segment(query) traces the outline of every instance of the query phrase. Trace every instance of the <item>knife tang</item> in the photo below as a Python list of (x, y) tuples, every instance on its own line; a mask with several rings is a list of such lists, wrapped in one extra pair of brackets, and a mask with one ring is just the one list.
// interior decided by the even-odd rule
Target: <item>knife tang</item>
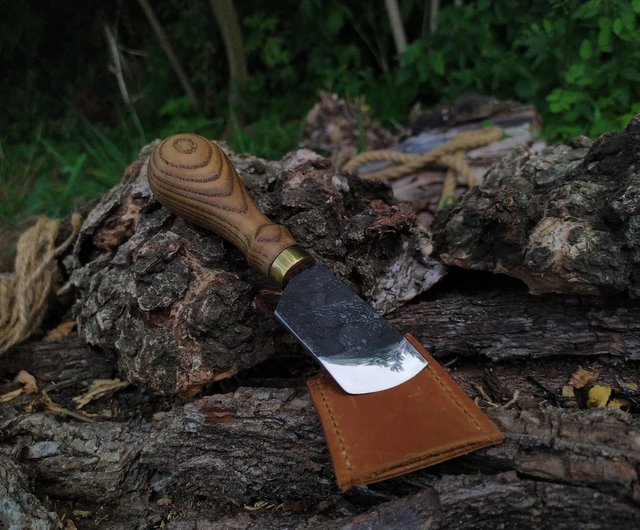
[(148, 178), (151, 189), (156, 197), (167, 209), (191, 222), (222, 236), (241, 250), (252, 267), (269, 277), (280, 286), (284, 285), (292, 274), (313, 261), (310, 255), (297, 244), (287, 228), (268, 219), (254, 203), (228, 157), (216, 144), (201, 136), (193, 134), (179, 134), (164, 140), (153, 152), (149, 161)]

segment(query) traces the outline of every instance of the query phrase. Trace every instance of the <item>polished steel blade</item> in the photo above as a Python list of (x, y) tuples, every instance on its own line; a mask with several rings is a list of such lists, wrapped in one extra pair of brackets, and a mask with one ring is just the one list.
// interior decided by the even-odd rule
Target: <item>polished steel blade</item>
[(275, 312), (276, 317), (327, 370), (345, 391), (352, 394), (360, 394), (384, 390), (398, 385), (413, 377), (427, 365), (427, 361), (403, 336), (348, 287), (322, 266), (314, 266), (299, 273), (287, 284)]

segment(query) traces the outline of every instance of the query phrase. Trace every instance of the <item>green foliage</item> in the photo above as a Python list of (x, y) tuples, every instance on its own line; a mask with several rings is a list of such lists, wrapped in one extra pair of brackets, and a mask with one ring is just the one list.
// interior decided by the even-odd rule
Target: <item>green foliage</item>
[(466, 91), (475, 91), (535, 104), (544, 116), (544, 134), (550, 141), (561, 141), (582, 134), (594, 137), (606, 131), (623, 128), (634, 113), (640, 112), (640, 74), (637, 67), (640, 62), (639, 2), (629, 2), (625, 0), (558, 0), (548, 3), (498, 2), (482, 1), (461, 8), (447, 7), (441, 13), (438, 32), (430, 38), (413, 42), (400, 58), (401, 64), (396, 80), (402, 94), (421, 93), (437, 94), (439, 99), (447, 99)]
[(137, 153), (128, 130), (122, 126), (115, 130), (96, 127), (81, 117), (76, 117), (74, 142), (60, 139), (54, 141), (43, 138), (41, 126), (35, 133), (32, 142), (18, 144), (0, 150), (0, 225), (11, 226), (29, 215), (44, 214), (54, 217), (60, 217), (79, 205), (106, 191), (119, 180), (126, 165), (135, 158)]
[[(427, 32), (428, 1), (400, 0), (403, 22), (411, 44), (397, 56), (385, 9), (380, 1), (351, 2), (306, 0), (273, 3), (265, 0), (235, 1), (244, 34), (250, 82), (239, 88), (242, 98), (228, 110), (228, 72), (225, 51), (208, 2), (159, 1), (152, 3), (200, 100), (198, 109), (192, 108), (148, 22), (135, 1), (83, 5), (56, 0), (47, 3), (25, 0), (6, 4), (0, 23), (0, 67), (5, 75), (0, 80), (0, 224), (37, 211), (57, 216), (114, 184), (145, 141), (187, 130), (215, 138), (221, 136), (230, 109), (236, 128), (228, 140), (233, 149), (275, 159), (296, 146), (301, 139), (301, 119), (323, 89), (363, 99), (385, 125), (406, 124), (411, 105), (419, 100), (427, 107), (470, 91), (533, 103), (544, 117), (544, 137), (557, 142), (582, 134), (592, 136), (621, 127), (640, 109), (640, 0), (551, 0), (543, 3), (520, 0), (477, 0), (456, 8), (450, 1), (441, 9), (435, 34)], [(126, 108), (108, 66), (112, 62), (104, 42), (104, 26), (112, 27), (121, 48), (124, 73), (133, 106)]]

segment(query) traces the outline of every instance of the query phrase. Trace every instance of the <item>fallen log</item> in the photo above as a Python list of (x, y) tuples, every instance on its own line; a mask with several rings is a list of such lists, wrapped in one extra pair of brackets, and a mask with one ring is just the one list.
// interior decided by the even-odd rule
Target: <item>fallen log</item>
[(551, 292), (596, 295), (626, 293), (633, 298), (638, 298), (639, 267), (638, 234), (640, 179), (636, 170), (639, 158), (638, 141), (640, 133), (640, 116), (635, 116), (624, 131), (605, 134), (592, 144), (587, 138), (578, 139), (568, 146), (554, 146), (537, 153), (527, 149), (515, 150), (488, 173), (482, 185), (474, 189), (444, 214), (434, 226), (435, 251), (445, 263), (469, 269), (498, 272), (519, 278), (535, 293)]
[[(216, 393), (183, 403), (169, 403), (132, 387), (86, 407), (93, 421), (84, 422), (30, 405), (34, 398), (25, 396), (0, 408), (1, 447), (21, 456), (20, 467), (36, 482), (38, 495), (61, 515), (72, 516), (78, 509), (87, 520), (73, 519), (82, 528), (128, 528), (128, 521), (172, 521), (174, 529), (236, 524), (241, 527), (360, 528), (367, 524), (389, 525), (413, 513), (420, 524), (443, 529), (459, 516), (472, 526), (478, 516), (488, 525), (515, 520), (535, 522), (546, 509), (558, 519), (585, 522), (588, 515), (576, 513), (578, 499), (600, 499), (602, 503), (586, 502), (592, 523), (606, 528), (609, 520), (624, 522), (640, 516), (638, 476), (640, 454), (637, 450), (638, 416), (615, 409), (585, 409), (573, 400), (562, 398), (562, 389), (578, 366), (599, 373), (600, 383), (614, 385), (622, 376), (627, 382), (640, 381), (640, 365), (607, 355), (584, 357), (557, 352), (539, 360), (505, 354), (493, 363), (472, 349), (452, 364), (452, 374), (502, 429), (507, 437), (504, 444), (434, 467), (376, 485), (340, 494), (333, 482), (331, 467), (314, 410), (299, 378), (288, 378), (293, 387), (277, 389), (260, 387), (260, 369), (238, 374), (228, 385), (251, 381), (256, 387), (239, 386), (232, 392)], [(0, 369), (5, 375), (24, 368), (55, 380), (52, 356), (58, 359), (59, 374), (72, 373), (66, 363), (77, 366), (81, 356), (77, 336), (57, 340), (49, 350), (22, 345), (18, 364), (3, 359)], [(487, 314), (471, 311), (444, 333), (440, 324), (427, 336), (427, 325), (420, 332), (443, 357), (453, 329), (461, 336), (483, 328)], [(537, 305), (540, 300), (505, 282), (501, 291), (489, 287), (470, 301), (471, 308), (487, 297), (497, 306), (519, 296)], [(430, 310), (431, 301), (422, 301), (393, 314), (399, 326), (412, 327), (411, 315)], [(462, 307), (458, 296), (441, 296), (437, 312), (451, 315)], [(88, 382), (62, 387), (53, 396), (62, 403), (72, 404), (71, 394), (86, 386)], [(291, 363), (289, 351), (276, 354), (263, 377), (269, 381), (281, 358)], [(522, 342), (540, 343), (536, 331), (522, 329)], [(547, 309), (564, 319), (564, 307), (550, 304)], [(509, 502), (510, 509), (495, 507), (500, 498)], [(76, 353), (65, 360), (64, 350), (76, 349)], [(625, 314), (610, 306), (610, 316)], [(92, 372), (93, 376), (109, 375), (109, 370)], [(105, 404), (115, 413), (103, 417)], [(87, 359), (96, 354), (84, 347)]]
[[(534, 107), (511, 101), (499, 101), (494, 98), (475, 94), (465, 94), (453, 101), (447, 102), (420, 116), (417, 109), (411, 110), (414, 115), (411, 135), (407, 136), (406, 131), (399, 131), (394, 135), (370, 119), (362, 103), (358, 101), (340, 99), (333, 95), (322, 93), (320, 100), (306, 116), (304, 124), (304, 146), (331, 158), (335, 167), (341, 168), (359, 153), (384, 149), (415, 155), (429, 152), (469, 131), (480, 131), (487, 123), (500, 127), (504, 134), (503, 138), (483, 146), (466, 150), (463, 158), (475, 182), (481, 182), (486, 172), (514, 149), (530, 146), (536, 152), (544, 147), (544, 141), (538, 138), (540, 119)], [(443, 193), (446, 169), (432, 164), (390, 182), (396, 200), (411, 202), (421, 226), (429, 229), (438, 210)], [(389, 166), (390, 162), (373, 162), (359, 167), (358, 172), (366, 177), (368, 173), (377, 172)], [(469, 183), (463, 177), (459, 187), (454, 186), (451, 199), (458, 199), (467, 191)]]
[[(64, 257), (64, 272), (71, 275), (63, 293), (74, 301), (80, 331), (48, 342), (36, 340), (13, 348), (0, 358), (0, 384), (9, 385), (21, 369), (35, 375), (41, 392), (10, 397), (0, 407), (0, 472), (10, 486), (0, 487), (0, 507), (18, 507), (22, 511), (0, 512), (0, 520), (36, 525), (71, 521), (78, 529), (175, 528), (474, 528), (493, 527), (592, 528), (631, 527), (640, 517), (639, 385), (638, 344), (640, 337), (638, 307), (622, 293), (609, 297), (562, 294), (531, 295), (519, 281), (502, 276), (457, 270), (435, 288), (426, 292), (443, 274), (443, 266), (429, 258), (429, 239), (416, 226), (415, 213), (392, 200), (388, 187), (338, 173), (314, 153), (299, 151), (279, 162), (268, 163), (252, 157), (233, 157), (250, 189), (270, 216), (289, 225), (298, 239), (390, 317), (398, 328), (414, 333), (447, 366), (456, 380), (505, 432), (505, 443), (394, 479), (341, 493), (336, 487), (322, 433), (303, 382), (317, 369), (296, 345), (276, 328), (270, 313), (278, 294), (246, 266), (239, 253), (217, 238), (170, 216), (152, 199), (144, 178), (146, 150), (117, 186), (90, 211), (73, 252)], [(77, 399), (95, 379), (127, 378), (132, 384), (95, 398), (79, 410)], [(576, 383), (579, 368), (590, 374)]]
[(435, 356), (476, 356), (480, 354), (495, 360), (539, 358), (560, 355), (584, 356), (603, 355), (619, 356), (633, 360), (640, 360), (640, 309), (637, 303), (625, 296), (605, 297), (557, 295), (533, 296), (527, 293), (524, 285), (482, 273), (459, 275), (449, 280), (451, 287), (438, 290), (419, 304), (406, 305), (390, 315), (392, 321), (420, 338), (430, 349)]
[(46, 508), (37, 496), (32, 493), (32, 487), (30, 481), (10, 453), (3, 448), (0, 452), (0, 527), (9, 529), (18, 528), (27, 528), (35, 530), (48, 530), (52, 528), (61, 528), (61, 521), (55, 513)]

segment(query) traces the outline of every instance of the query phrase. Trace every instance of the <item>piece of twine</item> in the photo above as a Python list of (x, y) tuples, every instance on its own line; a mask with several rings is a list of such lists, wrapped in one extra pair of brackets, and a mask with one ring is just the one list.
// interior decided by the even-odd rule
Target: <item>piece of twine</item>
[(430, 165), (446, 166), (448, 170), (440, 201), (440, 208), (453, 194), (458, 176), (462, 177), (469, 187), (478, 185), (478, 179), (464, 159), (464, 151), (493, 143), (501, 139), (504, 133), (500, 127), (490, 127), (462, 132), (449, 141), (425, 153), (412, 154), (389, 150), (380, 150), (361, 153), (349, 161), (344, 168), (349, 171), (354, 171), (359, 167), (370, 162), (383, 161), (393, 162), (397, 164), (374, 172), (361, 173), (361, 178), (366, 179), (392, 180), (414, 172), (423, 167)]
[(55, 242), (58, 235), (60, 225), (59, 221), (42, 217), (31, 227), (21, 234), (17, 244), (14, 272), (0, 274), (0, 355), (17, 343), (26, 339), (39, 327), (46, 313), (48, 299), (53, 288), (58, 270), (55, 258), (67, 248), (78, 234), (81, 223), (81, 215), (73, 214), (71, 221), (71, 235), (59, 245), (55, 247)]

